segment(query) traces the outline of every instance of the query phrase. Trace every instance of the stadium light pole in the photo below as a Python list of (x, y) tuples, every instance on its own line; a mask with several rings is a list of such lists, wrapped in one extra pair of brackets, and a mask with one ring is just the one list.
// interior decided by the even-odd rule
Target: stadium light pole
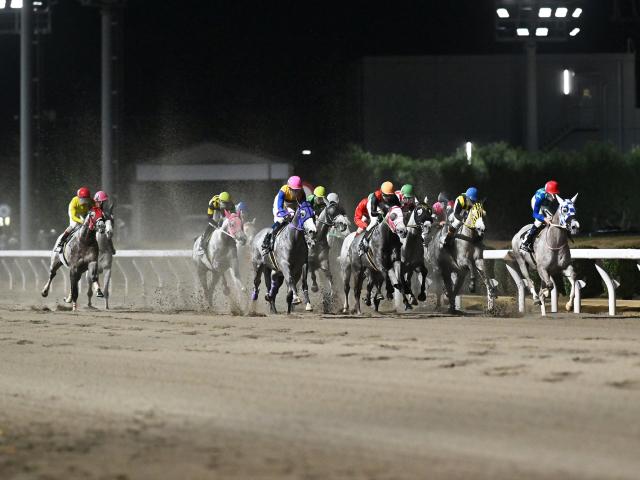
[(29, 249), (32, 245), (32, 230), (33, 218), (31, 206), (32, 186), (33, 141), (32, 136), (33, 118), (32, 97), (33, 20), (33, 0), (23, 0), (20, 16), (20, 141), (20, 249)]
[(102, 73), (101, 90), (101, 110), (102, 114), (101, 125), (101, 184), (102, 190), (106, 191), (110, 195), (114, 195), (113, 168), (113, 160), (112, 156), (113, 146), (113, 125), (112, 92), (113, 88), (112, 59), (112, 13), (109, 5), (104, 5), (101, 9), (101, 69)]

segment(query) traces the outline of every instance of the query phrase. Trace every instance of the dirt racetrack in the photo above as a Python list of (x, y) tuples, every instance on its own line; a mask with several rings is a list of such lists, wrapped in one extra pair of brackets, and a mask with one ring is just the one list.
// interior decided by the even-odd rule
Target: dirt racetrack
[(60, 479), (351, 478), (374, 479), (417, 478), (595, 478), (639, 478), (640, 457), (640, 318), (575, 317), (523, 318), (450, 317), (422, 314), (360, 318), (298, 314), (291, 316), (235, 316), (200, 313), (160, 313), (133, 311), (66, 312), (6, 305), (0, 308), (0, 479)]

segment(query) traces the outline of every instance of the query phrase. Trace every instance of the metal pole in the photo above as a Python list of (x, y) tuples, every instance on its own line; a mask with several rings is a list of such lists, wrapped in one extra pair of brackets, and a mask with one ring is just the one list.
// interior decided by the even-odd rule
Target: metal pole
[(536, 45), (535, 41), (530, 41), (525, 44), (526, 56), (526, 137), (525, 146), (528, 151), (533, 152), (538, 150), (538, 124), (537, 101), (537, 86)]
[(20, 248), (25, 249), (31, 248), (32, 218), (31, 204), (32, 188), (32, 163), (33, 159), (32, 136), (32, 68), (33, 46), (33, 9), (32, 0), (24, 0), (21, 12), (21, 22), (20, 57), (21, 61), (20, 80), (20, 214)]
[(113, 81), (112, 66), (112, 10), (108, 7), (103, 7), (101, 11), (102, 29), (102, 66), (101, 99), (102, 120), (101, 131), (102, 146), (101, 167), (101, 188), (110, 195), (114, 194), (112, 150), (113, 149), (112, 100)]

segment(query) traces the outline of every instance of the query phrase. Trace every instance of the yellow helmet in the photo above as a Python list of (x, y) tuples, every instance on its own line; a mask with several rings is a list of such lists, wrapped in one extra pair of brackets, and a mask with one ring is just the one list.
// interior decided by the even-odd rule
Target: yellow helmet
[(324, 198), (326, 195), (326, 191), (325, 187), (321, 186), (318, 186), (314, 189), (313, 194), (317, 197)]
[(394, 187), (393, 183), (389, 181), (385, 181), (381, 186), (381, 192), (386, 195), (392, 194), (395, 193)]
[(222, 202), (230, 202), (231, 200), (231, 196), (228, 192), (224, 191), (225, 192), (221, 192), (219, 196), (219, 200)]

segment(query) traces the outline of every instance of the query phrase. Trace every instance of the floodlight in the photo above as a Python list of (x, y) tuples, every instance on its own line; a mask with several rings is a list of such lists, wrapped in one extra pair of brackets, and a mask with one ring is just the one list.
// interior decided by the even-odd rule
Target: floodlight
[(571, 94), (572, 86), (572, 82), (573, 72), (567, 69), (563, 70), (563, 94), (565, 95), (569, 95)]
[(10, 8), (14, 9), (18, 9), (22, 8), (23, 4), (23, 1), (21, 0), (11, 0), (10, 7)]
[(307, 149), (305, 149), (301, 151), (302, 155), (311, 155), (311, 150)]
[(575, 18), (579, 18), (582, 12), (582, 8), (578, 8), (580, 7), (576, 8), (572, 14), (572, 17)]
[(539, 37), (546, 37), (548, 34), (548, 28), (544, 27), (540, 27), (536, 28), (536, 36)]
[(496, 11), (499, 18), (509, 18), (509, 13), (507, 9), (505, 8), (498, 8)]
[(516, 33), (517, 31), (517, 36), (521, 36), (519, 37), (525, 36), (529, 36), (529, 29), (527, 28), (517, 28)]
[(551, 17), (552, 11), (552, 9), (548, 7), (543, 7), (539, 9), (538, 16), (541, 18), (547, 18)]
[(555, 13), (555, 17), (560, 18), (565, 18), (567, 14), (568, 10), (566, 7), (557, 7)]
[(580, 28), (576, 27), (577, 28), (572, 29), (569, 34), (571, 37), (575, 37), (580, 31)]
[(472, 150), (473, 146), (472, 142), (466, 142), (465, 145), (465, 149), (466, 157), (469, 163), (471, 163), (472, 154)]

